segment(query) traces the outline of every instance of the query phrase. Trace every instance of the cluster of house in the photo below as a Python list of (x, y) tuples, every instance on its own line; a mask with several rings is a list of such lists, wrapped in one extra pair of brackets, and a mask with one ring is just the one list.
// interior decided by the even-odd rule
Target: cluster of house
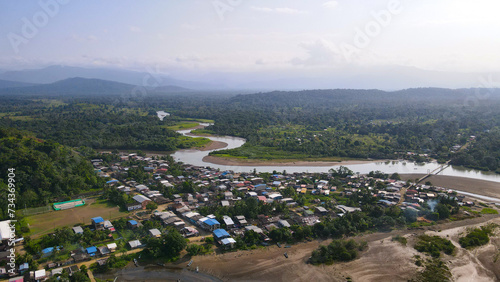
[[(170, 202), (170, 200), (166, 198), (157, 190), (150, 190), (145, 184), (140, 184), (133, 180), (120, 185), (119, 181), (115, 179), (111, 179), (106, 183), (127, 194), (134, 193), (133, 197), (134, 202), (126, 205), (128, 211), (140, 209), (145, 209), (148, 203), (152, 201), (160, 205)], [(133, 153), (134, 154), (123, 155), (120, 157), (122, 161), (127, 161), (131, 159), (145, 162), (148, 164), (142, 167), (144, 171), (153, 173), (153, 180), (160, 182), (167, 187), (171, 185), (167, 179), (173, 179), (173, 176), (166, 174), (168, 170), (168, 162), (164, 160), (156, 160), (152, 158), (138, 156), (137, 154)], [(121, 165), (121, 162), (115, 163), (108, 167), (104, 167), (102, 159), (93, 159), (91, 161), (97, 174), (102, 177), (109, 178), (114, 175), (127, 175), (127, 174), (131, 167)]]
[[(152, 158), (139, 156), (134, 153), (123, 155), (119, 156), (123, 162), (131, 160), (144, 161), (148, 163), (148, 165), (144, 167), (144, 171), (154, 171), (159, 174), (167, 172), (169, 166), (167, 161), (163, 160), (156, 160)], [(130, 169), (131, 167), (126, 166), (122, 166), (120, 162), (112, 164), (108, 167), (104, 167), (102, 159), (93, 159), (91, 161), (94, 167), (95, 172), (101, 177), (109, 178), (111, 173), (122, 173), (126, 174)]]
[[(185, 176), (173, 176), (168, 174), (168, 161), (139, 156), (135, 154), (127, 154), (120, 157), (121, 161), (105, 167), (101, 159), (92, 160), (96, 172), (99, 176), (108, 178), (108, 184), (118, 190), (131, 195), (134, 202), (126, 206), (129, 211), (145, 209), (148, 203), (153, 202), (160, 204), (168, 203), (169, 210), (153, 212), (152, 218), (160, 221), (163, 225), (175, 228), (186, 237), (196, 236), (202, 234), (212, 234), (215, 241), (223, 248), (233, 248), (236, 242), (233, 236), (242, 235), (251, 229), (258, 234), (264, 242), (270, 239), (265, 234), (276, 228), (289, 227), (293, 224), (306, 225), (313, 225), (319, 222), (323, 216), (341, 216), (361, 209), (342, 205), (327, 205), (318, 198), (311, 200), (311, 207), (298, 205), (293, 198), (283, 196), (283, 190), (292, 188), (298, 194), (328, 195), (337, 191), (337, 187), (331, 184), (328, 178), (316, 181), (312, 184), (300, 184), (301, 180), (313, 178), (308, 173), (272, 174), (269, 181), (249, 173), (235, 173), (231, 171), (221, 171), (207, 167), (184, 165)], [(378, 204), (384, 206), (400, 204), (402, 209), (418, 209), (422, 203), (440, 196), (453, 195), (460, 204), (469, 205), (471, 202), (463, 202), (463, 197), (455, 195), (452, 190), (424, 185), (418, 185), (413, 189), (403, 190), (407, 182), (377, 179), (365, 176), (348, 176), (341, 190), (340, 196), (349, 196), (366, 187), (378, 200)], [(200, 207), (210, 205), (231, 206), (247, 197), (252, 197), (263, 203), (268, 204), (275, 202), (284, 203), (294, 210), (287, 217), (258, 215), (257, 219), (247, 219), (244, 215), (232, 216), (225, 215), (218, 219), (213, 215), (203, 216), (196, 210)], [(40, 280), (63, 271), (64, 265), (110, 254), (116, 251), (118, 245), (110, 239), (110, 243), (78, 249), (72, 252), (70, 261), (60, 264), (49, 264), (48, 268), (52, 271), (39, 270), (29, 274), (33, 279)], [(123, 182), (113, 179), (127, 174), (131, 167), (122, 166), (121, 163), (130, 159), (144, 161), (143, 170), (152, 174), (152, 178), (146, 183), (138, 183), (134, 180)], [(172, 199), (168, 199), (159, 191), (148, 188), (160, 184), (166, 187), (182, 184), (187, 179), (199, 188), (197, 192), (172, 195)], [(116, 231), (111, 222), (100, 217), (93, 217), (90, 229)], [(130, 249), (144, 247), (140, 240), (133, 240), (126, 243)], [(377, 189), (370, 186), (373, 180), (388, 183), (385, 189)], [(142, 223), (132, 219), (127, 222), (128, 229), (138, 228)], [(42, 255), (49, 255), (60, 247), (56, 246), (42, 250)], [(148, 236), (161, 237), (161, 231), (157, 229), (151, 229)], [(19, 273), (27, 272), (29, 265), (24, 264), (19, 267)], [(72, 231), (83, 234), (84, 230), (81, 226), (75, 226)], [(74, 265), (66, 269), (70, 273), (79, 270)], [(98, 261), (99, 265), (105, 263), (103, 259)]]
[(420, 184), (416, 185), (411, 189), (407, 189), (404, 194), (400, 193), (407, 182), (400, 181), (388, 180), (389, 184), (384, 190), (380, 190), (374, 195), (380, 198), (379, 203), (384, 206), (390, 206), (400, 204), (400, 209), (409, 209), (418, 210), (423, 203), (434, 200), (439, 197), (448, 197), (457, 201), (458, 205), (474, 205), (474, 202), (470, 201), (464, 201), (465, 196), (461, 195), (457, 195), (455, 191), (446, 188)]
[[(142, 157), (132, 154), (121, 156), (122, 160), (127, 160), (131, 158), (147, 162), (143, 169), (153, 175), (151, 184), (161, 184), (169, 188), (188, 180), (198, 187), (201, 192), (187, 193), (180, 195), (176, 193), (173, 197), (173, 203), (169, 205), (170, 211), (156, 212), (152, 215), (166, 225), (176, 228), (186, 237), (199, 235), (199, 229), (213, 233), (215, 240), (228, 248), (233, 245), (232, 238), (226, 234), (241, 234), (248, 230), (253, 230), (258, 233), (266, 240), (264, 231), (269, 231), (273, 228), (277, 228), (290, 226), (290, 221), (294, 224), (314, 225), (319, 222), (323, 215), (340, 216), (360, 209), (341, 205), (335, 205), (335, 210), (327, 209), (319, 199), (313, 199), (314, 208), (297, 207), (297, 203), (291, 198), (283, 197), (282, 190), (291, 186), (299, 194), (328, 195), (337, 191), (337, 187), (330, 184), (328, 178), (316, 181), (312, 184), (299, 184), (300, 180), (312, 176), (306, 173), (281, 174), (277, 173), (272, 175), (270, 181), (265, 182), (263, 178), (257, 177), (251, 173), (235, 173), (231, 171), (220, 171), (207, 167), (184, 165), (183, 168), (189, 176), (173, 176), (168, 174), (168, 162)], [(373, 178), (365, 176), (350, 176), (340, 192), (341, 196), (349, 196), (363, 188), (373, 191), (373, 196), (379, 198), (378, 203), (383, 206), (400, 204), (402, 208), (418, 208), (421, 203), (439, 196), (448, 195), (452, 192), (442, 188), (419, 185), (414, 189), (409, 189), (403, 195), (401, 191), (407, 182), (401, 181), (374, 179), (378, 181), (388, 182), (387, 188), (379, 190), (369, 186)], [(260, 215), (258, 220), (249, 222), (242, 216), (235, 217), (223, 216), (224, 230), (214, 215), (204, 216), (197, 212), (198, 207), (216, 204), (223, 206), (230, 206), (243, 199), (234, 195), (236, 190), (245, 197), (254, 197), (259, 201), (266, 203), (279, 202), (295, 208), (295, 213), (289, 218), (285, 219), (277, 217), (271, 219)], [(137, 202), (126, 207), (130, 210), (144, 208), (151, 201), (162, 199), (162, 203), (171, 201), (164, 198), (159, 191), (149, 190), (148, 183), (140, 184), (130, 181), (124, 185), (115, 187), (127, 193), (133, 192), (138, 193), (132, 198)], [(114, 164), (109, 168), (99, 167), (99, 160), (95, 160), (94, 164), (101, 174), (107, 172), (106, 176), (113, 175), (110, 171), (114, 173), (125, 173), (129, 168)]]

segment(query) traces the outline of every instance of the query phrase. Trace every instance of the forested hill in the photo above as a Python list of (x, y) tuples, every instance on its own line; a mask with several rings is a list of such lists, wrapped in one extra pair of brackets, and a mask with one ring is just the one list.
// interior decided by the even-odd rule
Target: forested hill
[(306, 90), (294, 92), (284, 91), (278, 91), (263, 93), (240, 95), (231, 98), (229, 102), (230, 104), (262, 107), (265, 108), (276, 106), (280, 108), (289, 107), (299, 107), (304, 108), (313, 107), (317, 109), (330, 108), (345, 105), (369, 105), (373, 106), (378, 105), (383, 106), (408, 104), (412, 103), (439, 104), (464, 104), (465, 101), (476, 96), (490, 99), (493, 98), (500, 99), (500, 93), (497, 89), (489, 90), (483, 89), (480, 93), (476, 93), (477, 89), (459, 89), (427, 88), (414, 88), (390, 92), (373, 89), (366, 90), (350, 89), (312, 90)]
[(36, 84), (13, 81), (5, 80), (0, 79), (0, 89), (5, 88), (23, 87), (28, 86), (33, 86)]
[(103, 179), (97, 177), (89, 160), (81, 156), (70, 148), (51, 141), (45, 141), (28, 136), (17, 130), (13, 129), (0, 128), (0, 194), (4, 196), (0, 200), (0, 218), (5, 218), (7, 206), (7, 193), (8, 169), (15, 168), (16, 204), (16, 208), (32, 207), (45, 205), (63, 197), (70, 196), (101, 187)]
[(500, 129), (496, 129), (480, 134), (474, 142), (472, 142), (468, 148), (453, 155), (451, 160), (451, 164), (464, 166), (477, 169), (495, 171), (496, 173), (500, 173)]
[[(459, 89), (417, 88), (390, 92), (377, 90), (354, 90), (346, 89), (324, 90), (307, 90), (295, 92), (279, 91), (235, 96), (226, 100), (214, 113), (215, 124), (206, 128), (217, 134), (240, 136), (249, 140), (242, 148), (218, 151), (211, 154), (225, 156), (232, 156), (242, 158), (299, 158), (337, 157), (360, 158), (387, 158), (402, 157), (401, 153), (412, 152), (428, 155), (442, 161), (453, 159), (454, 163), (481, 169), (497, 171), (500, 164), (499, 159), (487, 154), (496, 152), (494, 138), (495, 128), (500, 127), (500, 89)], [(450, 148), (457, 145), (464, 145), (471, 134), (479, 137), (468, 149), (455, 156)]]
[(141, 109), (119, 108), (111, 104), (91, 103), (76, 103), (71, 101), (67, 104), (59, 100), (44, 100), (12, 99), (0, 106), (0, 113), (12, 111), (15, 116), (0, 117), (0, 127), (15, 128), (35, 133), (37, 137), (47, 140), (52, 140), (61, 144), (73, 147), (79, 147), (84, 146), (96, 149), (133, 149), (163, 151), (173, 151), (177, 149), (181, 149), (200, 146), (205, 144), (210, 140), (201, 138), (190, 138), (182, 135), (168, 128), (172, 121), (160, 121), (156, 115), (155, 111), (142, 111)]
[(133, 93), (136, 86), (128, 84), (104, 80), (75, 77), (76, 78), (70, 78), (52, 83), (33, 86), (0, 89), (0, 95), (43, 95), (66, 96), (78, 96), (85, 95), (83, 96), (102, 95), (116, 95), (128, 93)]

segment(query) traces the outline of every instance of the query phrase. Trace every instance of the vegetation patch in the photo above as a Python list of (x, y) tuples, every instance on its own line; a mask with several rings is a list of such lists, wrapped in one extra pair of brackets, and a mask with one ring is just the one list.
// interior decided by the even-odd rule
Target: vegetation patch
[(424, 266), (424, 269), (422, 271), (418, 272), (415, 278), (410, 280), (412, 282), (441, 282), (452, 281), (452, 275), (448, 267), (444, 262), (439, 259), (435, 258), (424, 261), (419, 258), (417, 258), (416, 264), (420, 266)]
[(451, 241), (443, 238), (439, 236), (435, 236), (421, 235), (418, 242), (416, 243), (414, 247), (417, 251), (427, 253), (433, 257), (436, 258), (440, 257), (442, 251), (443, 252), (449, 255), (453, 254), (455, 250), (455, 246), (451, 242)]
[(168, 126), (166, 127), (172, 130), (176, 130), (174, 131), (186, 129), (193, 128), (199, 125), (199, 123), (197, 122), (182, 121), (177, 123), (174, 125)]
[(285, 160), (289, 161), (293, 160), (310, 161), (324, 161), (337, 162), (350, 159), (351, 158), (339, 157), (328, 157), (300, 152), (291, 152), (282, 150), (278, 148), (255, 145), (253, 145), (246, 143), (242, 146), (234, 149), (222, 150), (218, 150), (210, 153), (210, 155), (221, 157), (234, 158), (246, 159), (265, 160)]
[(194, 134), (197, 135), (215, 135), (216, 133), (214, 131), (201, 128), (199, 129), (195, 129), (190, 132)]
[(399, 235), (395, 235), (397, 236), (392, 237), (392, 241), (395, 241), (400, 243), (404, 246), (408, 245), (407, 244), (407, 239), (404, 237)]
[(483, 208), (481, 211), (482, 214), (498, 214), (498, 211), (496, 209), (490, 208)]
[(352, 239), (349, 240), (334, 240), (327, 246), (321, 246), (316, 250), (312, 254), (309, 260), (309, 262), (316, 265), (321, 264), (332, 264), (337, 261), (352, 261), (358, 257), (358, 252), (363, 250), (367, 248), (367, 242), (358, 243)]
[(468, 249), (487, 244), (490, 240), (489, 237), (493, 232), (498, 225), (494, 224), (488, 224), (488, 225), (477, 228), (469, 229), (466, 236), (460, 238), (459, 241), (460, 245), (464, 248), (468, 248)]

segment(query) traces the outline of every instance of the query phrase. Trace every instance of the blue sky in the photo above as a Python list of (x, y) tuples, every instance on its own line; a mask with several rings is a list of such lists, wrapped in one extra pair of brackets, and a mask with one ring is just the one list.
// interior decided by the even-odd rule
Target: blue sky
[[(413, 1), (401, 0), (341, 0), (335, 1), (315, 0), (218, 0), (146, 1), (115, 0), (101, 1), (91, 0), (87, 1), (65, 0), (15, 1), (0, 0), (0, 69), (36, 68), (54, 64), (117, 67), (132, 69), (161, 68), (165, 73), (202, 75), (213, 72), (222, 73), (234, 72), (265, 73), (269, 72), (320, 74), (343, 69), (401, 66), (429, 70), (461, 72), (498, 72), (500, 64), (500, 22), (498, 1), (428, 0)], [(31, 39), (23, 35), (23, 28), (27, 20), (37, 28)], [(44, 3), (57, 3), (57, 11), (51, 15), (44, 11)], [(46, 25), (43, 21), (44, 12), (47, 17)]]

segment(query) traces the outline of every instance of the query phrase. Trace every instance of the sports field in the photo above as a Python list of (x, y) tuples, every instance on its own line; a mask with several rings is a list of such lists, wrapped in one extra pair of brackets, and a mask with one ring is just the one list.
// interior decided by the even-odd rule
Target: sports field
[(84, 206), (58, 211), (54, 211), (47, 213), (30, 216), (26, 217), (28, 223), (31, 230), (30, 235), (34, 238), (49, 233), (54, 229), (66, 226), (71, 227), (78, 223), (90, 224), (93, 217), (100, 216), (106, 220), (110, 219), (114, 219), (128, 215), (128, 212), (120, 212), (118, 206), (110, 204), (102, 200), (89, 199)]

